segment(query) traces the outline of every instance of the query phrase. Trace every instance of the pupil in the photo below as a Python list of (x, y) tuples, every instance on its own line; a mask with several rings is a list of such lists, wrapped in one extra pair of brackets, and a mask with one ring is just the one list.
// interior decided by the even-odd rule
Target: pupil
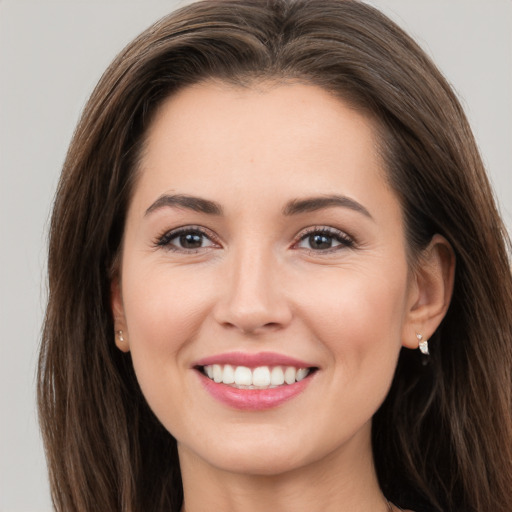
[(184, 234), (179, 236), (180, 243), (183, 248), (187, 248), (191, 249), (196, 248), (200, 248), (202, 245), (202, 234), (187, 233), (189, 234)]
[(309, 237), (310, 246), (315, 249), (326, 249), (331, 248), (332, 244), (332, 240), (331, 237), (325, 235), (319, 234), (314, 234)]

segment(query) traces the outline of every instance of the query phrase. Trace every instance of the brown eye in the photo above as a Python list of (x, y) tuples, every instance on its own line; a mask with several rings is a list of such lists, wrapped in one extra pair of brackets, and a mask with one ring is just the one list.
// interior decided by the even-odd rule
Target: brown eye
[(347, 247), (351, 247), (355, 244), (352, 239), (344, 233), (338, 230), (331, 228), (325, 228), (312, 230), (302, 236), (296, 246), (298, 248), (306, 249), (312, 251), (318, 251), (318, 252), (341, 249)]
[(210, 237), (198, 229), (183, 229), (171, 231), (165, 234), (157, 241), (156, 245), (172, 251), (180, 251), (184, 252), (189, 251), (195, 251), (215, 245)]
[(182, 234), (175, 238), (179, 243), (179, 247), (186, 249), (195, 249), (199, 248), (203, 246), (204, 240), (206, 238), (203, 234), (199, 233), (185, 233), (187, 234)]
[(333, 245), (333, 238), (324, 234), (313, 234), (308, 237), (308, 243), (310, 248), (316, 250), (322, 250), (331, 248)]

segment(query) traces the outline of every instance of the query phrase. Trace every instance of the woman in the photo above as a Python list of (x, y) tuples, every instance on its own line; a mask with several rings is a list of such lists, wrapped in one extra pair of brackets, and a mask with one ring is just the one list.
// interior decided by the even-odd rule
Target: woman
[(508, 241), (472, 135), (457, 98), (432, 63), (409, 37), (375, 9), (354, 1), (225, 1), (197, 2), (161, 20), (131, 43), (107, 70), (88, 103), (68, 152), (52, 218), (49, 263), (50, 294), (40, 359), (39, 401), (54, 500), (57, 510), (318, 510), (510, 511), (512, 504), (511, 370), (512, 366), (512, 283), (507, 255)]

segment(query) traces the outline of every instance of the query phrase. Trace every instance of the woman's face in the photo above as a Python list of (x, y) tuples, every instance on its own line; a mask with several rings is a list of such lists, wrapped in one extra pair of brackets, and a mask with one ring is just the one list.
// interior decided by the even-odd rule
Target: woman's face
[(240, 88), (212, 82), (186, 88), (163, 103), (149, 130), (138, 181), (128, 213), (122, 252), (120, 282), (113, 285), (113, 306), (117, 329), (123, 329), (124, 341), (116, 341), (121, 349), (130, 351), (141, 388), (153, 412), (178, 441), (181, 459), (190, 457), (216, 468), (255, 474), (275, 474), (321, 460), (336, 460), (338, 456), (370, 454), (370, 419), (387, 395), (408, 322), (408, 312), (416, 300), (416, 286), (408, 271), (401, 206), (386, 182), (372, 121), (316, 86), (287, 84)]

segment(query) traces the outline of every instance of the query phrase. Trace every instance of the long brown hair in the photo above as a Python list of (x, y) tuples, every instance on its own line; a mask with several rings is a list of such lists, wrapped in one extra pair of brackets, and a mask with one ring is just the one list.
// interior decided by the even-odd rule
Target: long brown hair
[(212, 77), (247, 86), (261, 79), (300, 80), (323, 87), (378, 119), (382, 154), (387, 166), (389, 180), (401, 201), (406, 222), (409, 249), (413, 259), (436, 232), (450, 241), (457, 259), (454, 295), (449, 311), (430, 343), (432, 356), (426, 366), (415, 352), (403, 349), (390, 393), (373, 420), (373, 452), (381, 486), (387, 498), (404, 507), (424, 502), (431, 510), (449, 512), (510, 512), (512, 506), (512, 282), (507, 251), (509, 243), (473, 137), (459, 102), (442, 75), (418, 46), (390, 20), (370, 6), (351, 0), (208, 0), (185, 7), (158, 22), (129, 45), (108, 68), (88, 102), (69, 149), (55, 201), (50, 231), (49, 258), (49, 297), (39, 364), (38, 391), (40, 419), (46, 448), (54, 505), (58, 511), (178, 511), (183, 501), (176, 442), (151, 413), (137, 384), (129, 355), (115, 349), (110, 287), (146, 129), (162, 100), (180, 88)]

